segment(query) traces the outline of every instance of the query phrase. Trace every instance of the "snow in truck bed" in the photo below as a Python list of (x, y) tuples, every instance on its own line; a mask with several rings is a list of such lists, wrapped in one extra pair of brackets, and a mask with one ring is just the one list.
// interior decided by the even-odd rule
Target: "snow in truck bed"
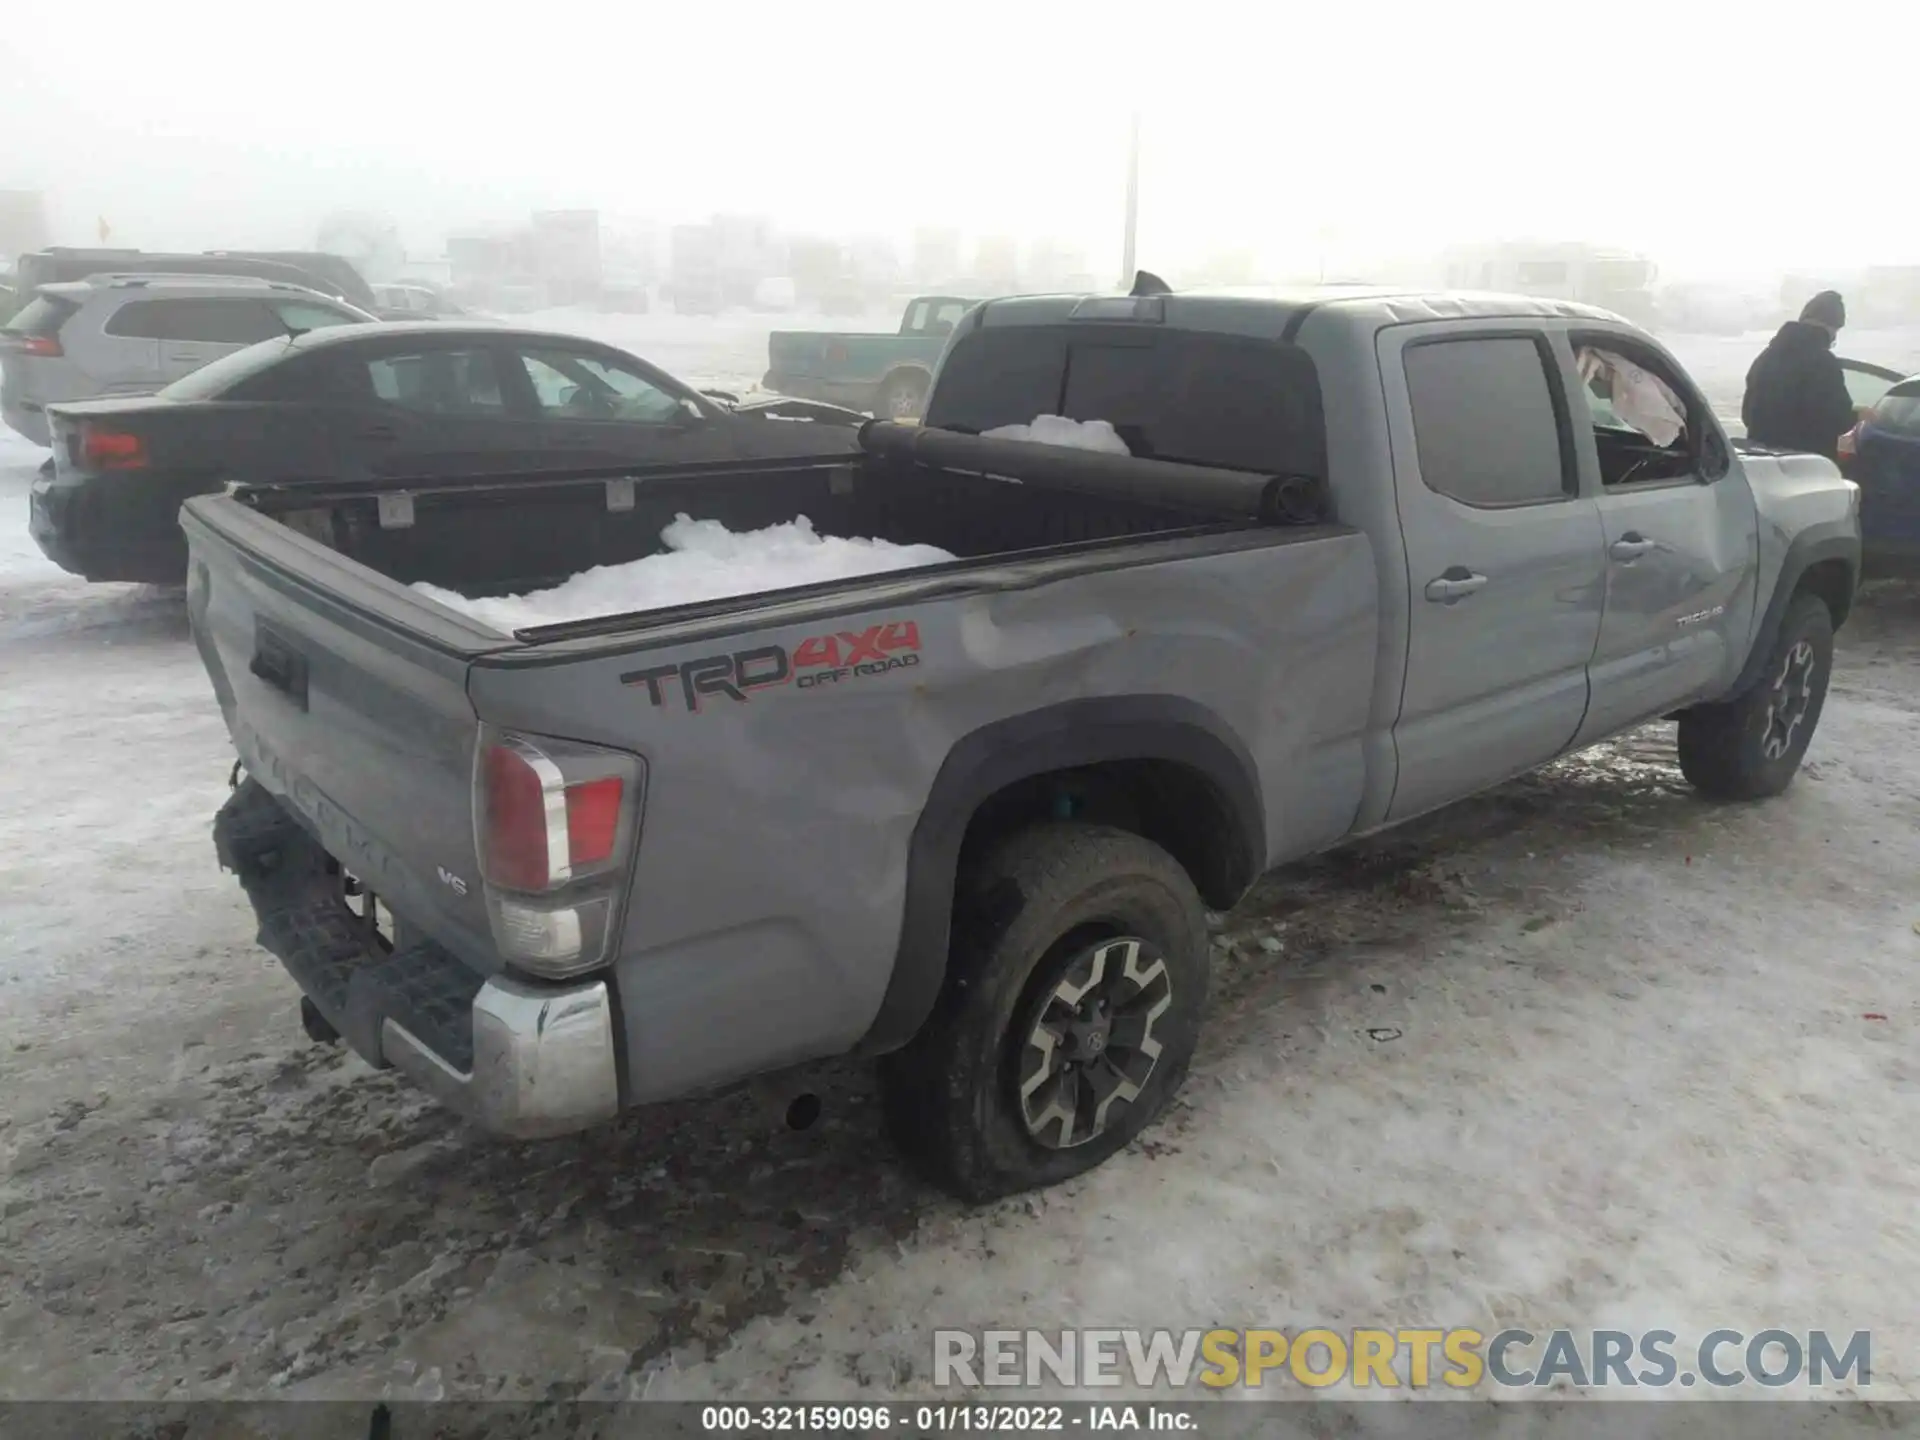
[(439, 603), (506, 633), (551, 624), (644, 611), (939, 564), (955, 560), (954, 554), (931, 545), (900, 545), (882, 540), (818, 535), (805, 515), (783, 524), (736, 534), (719, 521), (680, 515), (660, 532), (667, 551), (626, 563), (589, 569), (550, 589), (515, 596), (472, 598), (422, 582), (411, 588)]
[[(957, 557), (931, 544), (904, 546), (877, 539), (820, 536), (807, 518), (737, 535), (716, 520), (695, 520), (682, 513), (660, 533), (667, 551), (630, 562), (587, 570), (550, 589), (514, 596), (475, 599), (422, 582), (412, 587), (432, 600), (507, 633), (544, 625), (637, 612), (945, 563)], [(1029, 424), (1006, 426), (984, 432), (986, 437), (1127, 455), (1131, 452), (1110, 423), (1041, 415)]]

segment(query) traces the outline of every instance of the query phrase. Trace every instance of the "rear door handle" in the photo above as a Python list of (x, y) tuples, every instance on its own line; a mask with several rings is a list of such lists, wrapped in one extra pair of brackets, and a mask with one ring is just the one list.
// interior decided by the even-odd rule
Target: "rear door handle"
[(1625, 534), (1610, 546), (1609, 553), (1613, 559), (1623, 562), (1630, 562), (1658, 549), (1657, 543), (1631, 531)]
[(1459, 565), (1449, 568), (1443, 575), (1428, 582), (1424, 592), (1428, 601), (1444, 604), (1451, 604), (1469, 597), (1484, 587), (1488, 582), (1487, 576), (1469, 571)]

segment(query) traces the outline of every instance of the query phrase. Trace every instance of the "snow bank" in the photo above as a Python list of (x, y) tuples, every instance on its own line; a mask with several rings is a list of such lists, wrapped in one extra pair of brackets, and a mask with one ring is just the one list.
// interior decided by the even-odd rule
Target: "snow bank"
[(901, 546), (884, 540), (819, 536), (807, 517), (756, 531), (734, 534), (717, 520), (695, 520), (682, 513), (660, 533), (668, 551), (631, 562), (587, 570), (556, 587), (519, 596), (474, 599), (422, 582), (412, 588), (433, 600), (505, 632), (542, 625), (654, 609), (950, 562), (957, 557), (932, 545)]
[(1003, 426), (983, 432), (983, 437), (1075, 448), (1129, 456), (1131, 451), (1110, 422), (1099, 420), (1081, 422), (1055, 415), (1042, 414), (1031, 423)]

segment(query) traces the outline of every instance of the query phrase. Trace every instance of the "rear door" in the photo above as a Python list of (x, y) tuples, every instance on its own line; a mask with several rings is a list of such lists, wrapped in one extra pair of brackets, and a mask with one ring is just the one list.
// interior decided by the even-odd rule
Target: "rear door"
[(1526, 771), (1570, 745), (1588, 708), (1588, 666), (1600, 630), (1605, 582), (1602, 535), (1596, 501), (1581, 490), (1562, 367), (1549, 329), (1488, 322), (1389, 328), (1378, 340), (1393, 445), (1396, 495), (1405, 544), (1411, 612), (1402, 704), (1394, 732), (1399, 775), (1387, 819), (1401, 820)]
[(355, 344), (338, 351), (340, 393), (353, 401), (354, 419), (340, 441), (354, 471), (380, 479), (429, 479), (525, 472), (552, 468), (555, 460), (525, 387), (512, 381), (512, 352), (492, 338), (403, 336), (371, 346)]
[(1757, 512), (1752, 495), (1699, 392), (1665, 357), (1630, 336), (1577, 330), (1571, 337), (1576, 359), (1574, 412), (1583, 461), (1597, 476), (1606, 550), (1606, 607), (1591, 669), (1592, 700), (1579, 740), (1588, 742), (1718, 692), (1740, 670), (1754, 602)]
[(139, 302), (152, 305), (160, 346), (160, 368), (166, 384), (183, 377), (207, 364), (254, 343), (286, 334), (286, 328), (263, 299), (230, 297), (181, 297)]
[(563, 465), (581, 468), (630, 464), (688, 464), (739, 458), (734, 425), (727, 416), (691, 404), (667, 379), (607, 350), (541, 339), (512, 342), (510, 363), (517, 379), (523, 379), (538, 410), (543, 437)]
[(134, 299), (115, 305), (116, 293), (110, 291), (85, 308), (71, 327), (75, 332), (69, 348), (77, 363), (95, 382), (90, 394), (98, 396), (152, 393), (173, 378), (167, 375), (160, 357), (167, 316), (157, 301)]

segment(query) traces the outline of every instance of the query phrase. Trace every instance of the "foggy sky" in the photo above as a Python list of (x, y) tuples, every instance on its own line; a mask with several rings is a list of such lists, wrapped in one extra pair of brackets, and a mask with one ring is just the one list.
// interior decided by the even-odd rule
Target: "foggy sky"
[(1143, 113), (1140, 263), (1176, 268), (1221, 251), (1251, 251), (1271, 273), (1353, 270), (1459, 239), (1576, 238), (1648, 250), (1669, 274), (1743, 278), (1777, 268), (1920, 262), (1920, 225), (1900, 130), (1919, 20), (1893, 3), (1784, 8), (1675, 3), (1316, 5), (1193, 3), (1147, 6), (1016, 3), (619, 4), (430, 6), (345, 0), (314, 6), (102, 0), (77, 24), (43, 4), (15, 4), (0, 29), (0, 184), (49, 190), (60, 241), (91, 244), (97, 216), (113, 225), (114, 242), (147, 246), (307, 245), (324, 213), (345, 207), (387, 210), (416, 254), (435, 254), (446, 231), (512, 224), (533, 207), (583, 207), (673, 221), (720, 211), (770, 213), (789, 229), (904, 235), (918, 222), (1080, 243), (1103, 271), (1119, 262), (1127, 112)]

